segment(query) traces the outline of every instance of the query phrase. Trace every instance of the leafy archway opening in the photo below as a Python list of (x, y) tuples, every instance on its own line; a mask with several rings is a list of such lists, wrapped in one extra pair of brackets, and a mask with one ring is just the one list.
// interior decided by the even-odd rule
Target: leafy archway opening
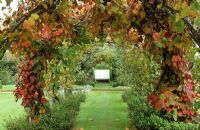
[(82, 44), (91, 43), (98, 39), (102, 41), (107, 38), (111, 41), (132, 44), (133, 46), (142, 47), (151, 54), (156, 62), (160, 64), (162, 71), (160, 79), (157, 83), (154, 91), (148, 97), (150, 104), (156, 109), (163, 112), (163, 116), (170, 112), (176, 116), (170, 120), (177, 120), (187, 122), (191, 122), (193, 118), (198, 115), (193, 107), (198, 95), (195, 91), (195, 82), (192, 77), (190, 70), (192, 66), (190, 62), (192, 58), (188, 56), (195, 46), (195, 42), (199, 45), (200, 43), (198, 31), (194, 28), (199, 25), (199, 14), (200, 6), (198, 2), (189, 0), (172, 0), (168, 1), (164, 0), (79, 0), (50, 0), (38, 1), (32, 0), (30, 1), (24, 1), (20, 2), (19, 9), (13, 16), (8, 18), (4, 23), (4, 28), (1, 32), (0, 42), (1, 58), (8, 48), (18, 57), (22, 59), (19, 65), (19, 76), (16, 86), (15, 95), (17, 99), (22, 99), (22, 105), (27, 109), (29, 116), (37, 122), (39, 114), (44, 114), (45, 103), (47, 102), (44, 96), (44, 90), (49, 85), (45, 83), (43, 76), (48, 62), (57, 58), (62, 60), (62, 56), (60, 55), (58, 50), (64, 46), (69, 48), (75, 45)]

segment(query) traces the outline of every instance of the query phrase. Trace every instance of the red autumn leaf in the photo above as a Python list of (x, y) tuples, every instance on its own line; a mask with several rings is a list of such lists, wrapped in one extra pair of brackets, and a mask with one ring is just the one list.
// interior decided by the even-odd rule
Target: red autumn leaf
[(42, 87), (42, 83), (40, 82), (38, 82), (37, 85), (38, 87)]
[(29, 72), (28, 71), (25, 71), (24, 70), (23, 75), (26, 79), (29, 75)]
[(41, 101), (42, 104), (44, 104), (48, 101), (44, 98), (42, 98)]
[(36, 88), (34, 87), (36, 86), (32, 85), (29, 90), (31, 92)]
[(22, 102), (22, 106), (29, 106), (27, 105), (31, 102), (27, 99), (26, 99)]
[(15, 94), (15, 97), (18, 99), (22, 98), (22, 95), (20, 94)]
[(158, 39), (160, 35), (157, 31), (156, 33), (153, 34), (153, 38), (156, 40), (158, 40)]
[(38, 124), (40, 120), (38, 119), (40, 118), (36, 117), (34, 119), (34, 123), (37, 124)]
[(172, 110), (172, 108), (171, 107), (167, 107), (166, 110), (167, 112), (171, 112)]
[(187, 89), (192, 90), (193, 90), (194, 86), (194, 83), (188, 82), (186, 84)]
[(196, 116), (196, 112), (195, 112), (192, 110), (190, 110), (190, 115), (194, 117)]
[(188, 98), (186, 93), (184, 92), (182, 92), (182, 100), (184, 101), (188, 101)]
[(160, 110), (162, 107), (162, 102), (159, 95), (158, 95), (154, 92), (153, 92), (149, 95), (148, 99), (153, 107), (158, 110)]
[(26, 83), (25, 86), (25, 88), (29, 88), (30, 87), (30, 83)]
[(183, 113), (182, 112), (178, 112), (178, 116), (181, 117), (183, 116)]
[(31, 46), (31, 43), (29, 41), (25, 41), (20, 43), (22, 47), (23, 47), (27, 48)]
[(47, 40), (51, 40), (52, 38), (51, 29), (47, 26), (45, 26), (42, 30), (42, 35), (41, 33), (42, 37), (43, 38)]
[(61, 34), (65, 31), (62, 29), (58, 29), (57, 31), (53, 32), (53, 36), (58, 36), (63, 35)]
[(180, 62), (181, 61), (181, 57), (179, 55), (176, 55), (172, 56), (172, 61), (173, 63)]
[(30, 76), (30, 82), (33, 83), (35, 82), (36, 78), (35, 76)]
[(34, 94), (34, 98), (37, 99), (39, 95), (38, 92), (35, 92)]
[(190, 116), (190, 111), (187, 110), (185, 115)]
[(185, 73), (184, 78), (185, 76), (185, 80), (191, 80), (192, 78), (191, 74), (189, 73)]
[(24, 91), (21, 87), (19, 90), (19, 93), (22, 95), (24, 95)]
[(186, 111), (188, 110), (184, 109), (182, 110), (183, 114), (186, 114), (188, 112)]

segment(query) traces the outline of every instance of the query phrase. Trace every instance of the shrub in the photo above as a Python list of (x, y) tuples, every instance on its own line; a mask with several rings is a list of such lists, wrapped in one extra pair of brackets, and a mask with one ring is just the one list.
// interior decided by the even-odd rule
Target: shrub
[(2, 89), (3, 88), (1, 79), (0, 81), (0, 89)]
[(1, 80), (3, 85), (14, 84), (15, 84), (16, 81), (14, 80), (18, 79), (16, 77), (18, 69), (17, 68), (17, 62), (15, 60), (11, 61), (13, 60), (9, 61), (5, 56), (0, 62), (0, 80)]
[(107, 64), (101, 63), (103, 64), (96, 64), (95, 69), (110, 69), (110, 66)]
[(142, 49), (136, 48), (131, 48), (133, 49), (128, 48), (126, 49), (122, 49), (118, 51), (116, 66), (117, 67), (116, 72), (117, 78), (116, 76), (116, 81), (118, 84), (122, 84), (126, 86), (130, 86), (133, 90), (133, 91), (137, 91), (141, 95), (148, 95), (153, 89), (153, 85), (154, 87), (153, 81), (159, 77), (160, 73), (159, 69), (159, 65), (156, 63), (154, 61), (151, 56), (150, 56), (143, 51)]
[(75, 84), (79, 85), (83, 85), (87, 84), (87, 82), (86, 78), (87, 78), (85, 73), (84, 72), (80, 72), (76, 75), (76, 79)]
[(15, 84), (16, 76), (12, 76), (10, 72), (6, 70), (4, 71), (0, 71), (0, 78), (2, 85), (4, 85)]
[(126, 98), (125, 96), (122, 98), (125, 98), (128, 105), (129, 112), (130, 124), (131, 126), (135, 127), (140, 130), (199, 130), (200, 128), (200, 124), (195, 124), (179, 122), (174, 122), (163, 119), (158, 111), (156, 111), (147, 104), (144, 97), (132, 94), (133, 95), (128, 97), (130, 98)]
[(81, 94), (77, 94), (79, 95), (72, 95), (68, 97), (65, 99), (61, 99), (59, 103), (55, 103), (50, 111), (50, 113), (43, 115), (41, 117), (39, 124), (29, 123), (25, 116), (20, 117), (16, 119), (12, 119), (8, 121), (6, 121), (6, 128), (9, 130), (68, 130), (72, 128), (75, 120), (76, 114), (77, 116), (77, 111), (79, 111), (80, 103), (84, 101), (85, 101), (85, 95)]

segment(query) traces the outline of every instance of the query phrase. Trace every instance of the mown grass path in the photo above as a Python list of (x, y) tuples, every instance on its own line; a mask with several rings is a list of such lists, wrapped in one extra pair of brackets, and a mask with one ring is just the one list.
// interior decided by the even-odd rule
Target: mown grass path
[(122, 92), (110, 91), (94, 91), (90, 93), (87, 96), (86, 102), (81, 105), (81, 110), (78, 115), (75, 123), (74, 130), (125, 130), (126, 127), (128, 127), (127, 108), (126, 104), (122, 102), (121, 96)]
[(9, 94), (4, 94), (6, 93), (2, 94), (0, 92), (0, 130), (7, 130), (4, 128), (4, 124), (5, 122), (3, 121), (7, 120), (7, 121), (11, 118), (16, 118), (14, 117), (22, 116), (24, 113), (25, 115), (25, 113), (22, 106), (20, 106), (20, 102), (15, 103), (17, 102), (15, 102), (15, 97), (14, 99), (13, 93)]

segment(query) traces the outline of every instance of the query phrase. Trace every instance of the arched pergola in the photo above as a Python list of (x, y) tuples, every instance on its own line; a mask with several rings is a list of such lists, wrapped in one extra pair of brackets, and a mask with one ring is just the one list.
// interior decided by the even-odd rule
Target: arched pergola
[(44, 83), (43, 75), (48, 61), (58, 57), (58, 48), (63, 46), (63, 41), (70, 43), (68, 46), (70, 47), (76, 44), (82, 44), (91, 42), (97, 38), (103, 41), (107, 35), (114, 40), (126, 41), (135, 46), (142, 47), (147, 51), (154, 56), (155, 61), (161, 65), (162, 73), (159, 81), (155, 81), (157, 84), (154, 92), (151, 93), (148, 99), (151, 104), (155, 109), (164, 111), (164, 113), (171, 113), (176, 111), (179, 121), (190, 121), (197, 115), (191, 104), (195, 103), (197, 96), (195, 89), (195, 83), (190, 72), (191, 66), (189, 59), (185, 57), (195, 46), (195, 44), (200, 45), (200, 37), (199, 32), (192, 23), (199, 18), (199, 3), (191, 0), (182, 0), (178, 1), (174, 0), (169, 1), (163, 0), (75, 0), (49, 0), (39, 1), (31, 0), (23, 2), (19, 5), (19, 9), (7, 22), (8, 27), (1, 31), (0, 42), (0, 57), (1, 59), (7, 49), (11, 50), (16, 56), (23, 59), (19, 67), (19, 75), (16, 87), (15, 94), (17, 99), (22, 98), (22, 105), (29, 110), (29, 115), (33, 118), (41, 113), (39, 111), (47, 101), (44, 96), (43, 89), (48, 85)]

